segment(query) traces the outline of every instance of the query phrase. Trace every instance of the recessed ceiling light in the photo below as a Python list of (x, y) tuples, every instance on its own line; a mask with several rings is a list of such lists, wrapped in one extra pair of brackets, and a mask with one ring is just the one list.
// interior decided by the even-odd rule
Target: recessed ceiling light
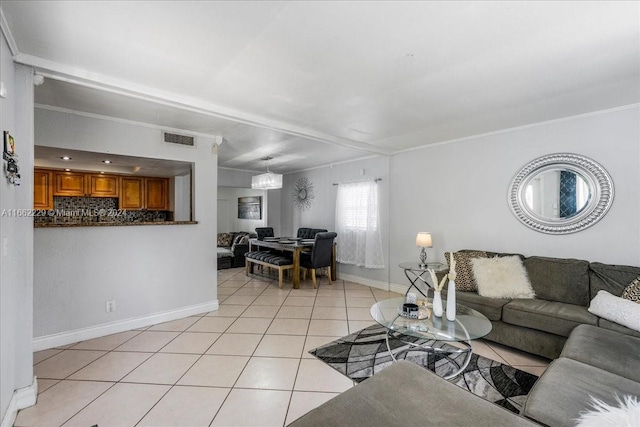
[(101, 171), (98, 173), (103, 174), (104, 174), (104, 171)]
[(65, 172), (69, 172), (72, 170), (68, 168), (67, 168), (63, 170), (67, 171)]
[(64, 156), (60, 157), (61, 159), (67, 161), (67, 160), (71, 160), (72, 158), (68, 156)]
[(110, 164), (112, 162), (109, 160), (103, 160), (102, 162), (106, 164)]

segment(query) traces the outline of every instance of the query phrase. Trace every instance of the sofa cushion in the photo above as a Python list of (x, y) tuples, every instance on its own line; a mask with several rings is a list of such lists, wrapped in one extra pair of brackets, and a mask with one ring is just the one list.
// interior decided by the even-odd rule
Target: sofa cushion
[(614, 322), (607, 320), (603, 318), (599, 318), (598, 322), (598, 326), (601, 328), (618, 332), (636, 337), (640, 337), (640, 332), (636, 331)]
[(516, 298), (534, 298), (535, 294), (528, 279), (526, 271), (523, 266), (522, 261), (518, 256), (510, 256), (508, 257), (476, 258), (471, 260), (473, 273), (478, 287), (478, 294), (484, 297), (509, 299)]
[(518, 299), (509, 302), (503, 308), (503, 314), (502, 318), (504, 322), (515, 325), (543, 331), (567, 337), (575, 327), (581, 324), (585, 324), (597, 325), (597, 317), (587, 311), (587, 308), (582, 306), (551, 301), (541, 300)]
[(217, 258), (229, 257), (233, 257), (234, 255), (232, 251), (230, 249), (222, 247), (217, 247)]
[(623, 298), (640, 304), (640, 276), (635, 279), (623, 290), (622, 297)]
[(537, 298), (551, 301), (555, 301), (584, 306), (588, 305), (591, 298), (589, 292), (589, 262), (580, 260), (537, 257), (528, 257), (524, 263), (531, 283)]
[(232, 233), (218, 233), (217, 240), (217, 246), (220, 247), (227, 247), (227, 248), (231, 246), (233, 237)]
[[(591, 396), (613, 405), (616, 404), (615, 394), (619, 396), (640, 394), (640, 383), (631, 380), (598, 368), (567, 358), (561, 358), (553, 361), (536, 383), (530, 392), (521, 414), (546, 425), (573, 427), (580, 413), (588, 409)], [(614, 389), (616, 393), (612, 393)]]
[(590, 325), (580, 325), (572, 331), (561, 353), (561, 357), (565, 357), (593, 366), (635, 381), (640, 382), (640, 338), (630, 336)]
[(497, 321), (501, 319), (503, 306), (507, 304), (510, 300), (506, 299), (500, 299), (483, 297), (474, 292), (458, 292), (457, 290), (456, 295), (457, 302), (476, 310), (485, 315), (490, 321)]
[[(456, 290), (468, 292), (477, 291), (477, 284), (473, 275), (471, 260), (475, 258), (487, 258), (487, 253), (483, 251), (467, 250), (454, 252), (454, 258), (456, 265), (455, 271), (456, 277), (455, 282), (456, 286)], [(445, 252), (445, 258), (447, 262), (450, 268), (450, 252)]]
[(610, 293), (617, 296), (621, 296), (625, 288), (635, 279), (640, 275), (640, 267), (604, 264), (595, 262), (590, 264), (590, 299), (594, 298), (600, 290), (605, 290)]
[(591, 302), (588, 311), (593, 314), (600, 317), (617, 323), (626, 327), (640, 332), (640, 306), (634, 302), (613, 295), (602, 289)]
[(474, 425), (483, 426), (534, 426), (535, 424), (497, 405), (482, 399), (415, 364), (405, 361), (398, 361), (370, 378), (332, 399), (293, 422), (289, 427), (316, 427), (339, 426), (362, 427), (413, 426), (435, 425), (452, 426), (467, 426), (472, 416)]

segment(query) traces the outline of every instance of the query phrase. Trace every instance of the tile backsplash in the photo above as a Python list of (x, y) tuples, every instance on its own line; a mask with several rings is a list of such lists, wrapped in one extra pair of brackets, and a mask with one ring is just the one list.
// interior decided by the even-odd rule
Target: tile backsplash
[(74, 197), (54, 196), (54, 209), (50, 210), (38, 210), (34, 218), (34, 222), (40, 224), (86, 224), (98, 222), (103, 223), (126, 223), (172, 221), (172, 213), (168, 211), (127, 211), (118, 209), (118, 198)]

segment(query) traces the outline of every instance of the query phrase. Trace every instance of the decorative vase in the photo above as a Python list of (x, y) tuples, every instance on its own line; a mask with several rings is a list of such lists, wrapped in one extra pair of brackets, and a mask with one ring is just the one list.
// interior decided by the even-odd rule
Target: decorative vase
[(441, 317), (443, 313), (443, 308), (442, 303), (441, 292), (439, 291), (434, 291), (433, 304), (433, 312), (434, 316), (439, 317)]
[(450, 281), (448, 287), (447, 297), (447, 301), (446, 316), (449, 321), (454, 321), (456, 317), (456, 302), (455, 285), (455, 281)]

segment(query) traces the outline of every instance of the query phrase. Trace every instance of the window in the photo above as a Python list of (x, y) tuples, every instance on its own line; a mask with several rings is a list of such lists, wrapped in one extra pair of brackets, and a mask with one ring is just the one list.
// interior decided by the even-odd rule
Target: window
[(355, 183), (341, 184), (338, 188), (336, 208), (336, 230), (338, 234), (337, 261), (346, 264), (353, 264), (369, 268), (384, 268), (384, 260), (379, 223), (378, 187), (376, 183), (372, 181)]

